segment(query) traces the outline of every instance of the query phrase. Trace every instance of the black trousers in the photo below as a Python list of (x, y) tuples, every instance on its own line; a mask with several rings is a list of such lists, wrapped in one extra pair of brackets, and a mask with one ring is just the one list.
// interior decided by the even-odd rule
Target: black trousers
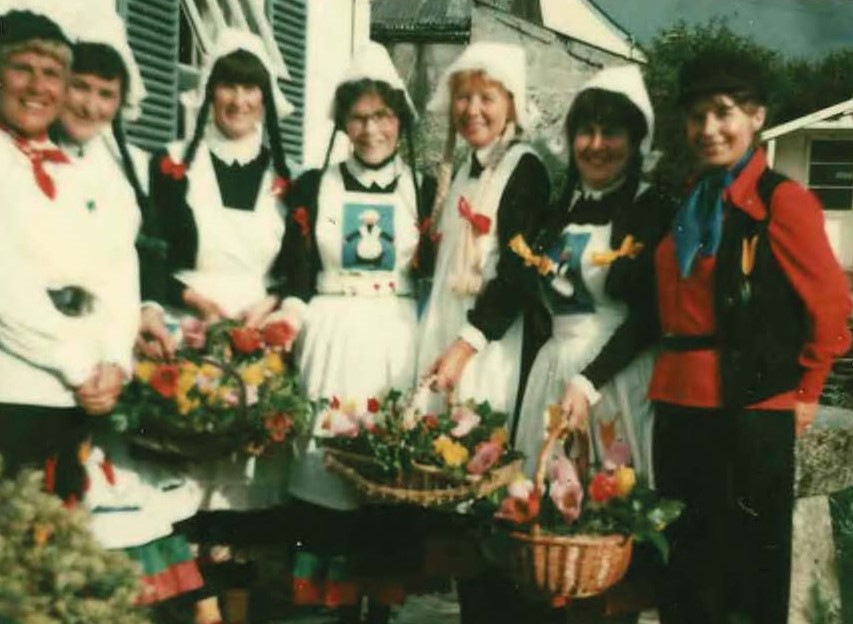
[(71, 495), (80, 498), (85, 480), (84, 469), (80, 463), (78, 454), (82, 443), (90, 437), (92, 418), (77, 407), (64, 408), (34, 405), (0, 403), (0, 453), (3, 457), (3, 476), (12, 478), (24, 467), (44, 469), (46, 459), (56, 457), (55, 492), (64, 499)]
[(791, 552), (794, 472), (794, 424), (792, 411), (703, 409), (657, 404), (653, 446), (656, 486), (661, 495), (679, 499), (687, 503), (682, 516), (666, 530), (672, 553), (658, 593), (661, 624), (784, 624), (788, 618)]

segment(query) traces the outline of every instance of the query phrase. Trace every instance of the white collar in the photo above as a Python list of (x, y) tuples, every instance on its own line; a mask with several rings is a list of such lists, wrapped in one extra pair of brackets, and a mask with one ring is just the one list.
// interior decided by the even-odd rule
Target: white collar
[(485, 168), (489, 157), (490, 157), (496, 148), (499, 142), (500, 137), (498, 137), (489, 144), (487, 146), (474, 150), (477, 160), (481, 166)]
[(622, 177), (606, 187), (602, 189), (594, 189), (590, 187), (581, 180), (579, 194), (585, 198), (595, 200), (599, 200), (617, 190), (624, 184), (626, 178)]
[(392, 184), (400, 175), (404, 169), (404, 165), (400, 156), (397, 155), (381, 168), (377, 169), (368, 168), (361, 164), (354, 156), (350, 156), (345, 162), (347, 169), (360, 184), (369, 189), (374, 183), (380, 187), (385, 188)]
[(256, 126), (255, 131), (239, 139), (232, 139), (224, 135), (213, 122), (206, 135), (206, 140), (209, 150), (222, 161), (229, 165), (236, 163), (243, 166), (257, 157), (262, 145), (263, 137), (260, 125)]

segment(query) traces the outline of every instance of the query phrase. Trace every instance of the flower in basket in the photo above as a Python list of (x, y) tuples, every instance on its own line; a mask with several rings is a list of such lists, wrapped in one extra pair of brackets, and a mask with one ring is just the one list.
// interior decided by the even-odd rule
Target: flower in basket
[[(614, 463), (627, 457), (620, 452), (607, 456), (601, 466), (584, 473), (589, 464), (587, 458), (589, 441), (585, 432), (570, 432), (561, 424), (549, 424), (549, 437), (536, 470), (541, 482), (526, 481), (526, 491), (516, 487), (514, 491), (508, 488), (494, 513), (496, 519), (507, 522), (516, 529), (525, 530), (536, 524), (541, 533), (553, 535), (623, 535), (654, 544), (665, 559), (668, 555), (668, 547), (661, 531), (679, 516), (683, 507), (682, 503), (660, 497), (630, 465)], [(567, 435), (573, 444), (568, 453), (561, 444), (555, 452), (550, 448), (553, 443)], [(519, 500), (539, 501), (539, 506), (529, 504), (524, 509)], [(524, 510), (532, 507), (532, 511), (527, 514)]]
[(425, 470), (443, 475), (444, 481), (455, 483), (480, 480), (517, 459), (518, 455), (507, 448), (506, 414), (492, 411), (488, 403), (468, 402), (450, 406), (441, 413), (419, 412), (411, 395), (405, 397), (400, 391), (393, 390), (382, 397), (372, 397), (353, 406), (334, 397), (321, 405), (315, 434), (326, 448), (361, 455), (380, 467), (380, 471), (390, 479)]
[(191, 319), (182, 323), (183, 343), (172, 361), (139, 360), (136, 364), (134, 378), (126, 387), (113, 417), (114, 426), (121, 431), (127, 431), (141, 444), (157, 449), (189, 456), (212, 456), (236, 450), (258, 452), (291, 439), (305, 431), (309, 406), (301, 392), (297, 371), (291, 360), (290, 351), (297, 332), (285, 321), (277, 321), (259, 329), (228, 320), (210, 324)]

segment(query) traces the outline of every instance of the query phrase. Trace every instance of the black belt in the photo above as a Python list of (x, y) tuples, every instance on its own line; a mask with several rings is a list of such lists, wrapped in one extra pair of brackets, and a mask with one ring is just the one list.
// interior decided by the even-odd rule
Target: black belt
[(664, 335), (662, 341), (662, 347), (664, 351), (673, 351), (678, 352), (702, 350), (715, 349), (718, 345), (717, 335), (671, 335)]

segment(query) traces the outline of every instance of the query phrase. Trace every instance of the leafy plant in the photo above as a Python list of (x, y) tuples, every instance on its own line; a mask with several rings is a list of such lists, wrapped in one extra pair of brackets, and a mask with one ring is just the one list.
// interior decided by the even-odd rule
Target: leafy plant
[(0, 479), (0, 610), (0, 621), (18, 624), (74, 624), (82, 622), (89, 624), (143, 624), (148, 621), (143, 612), (133, 606), (141, 588), (140, 569), (122, 552), (104, 550), (88, 531), (88, 515), (82, 507), (67, 509), (58, 498), (42, 491), (43, 477), (39, 472), (23, 471), (14, 479)]

